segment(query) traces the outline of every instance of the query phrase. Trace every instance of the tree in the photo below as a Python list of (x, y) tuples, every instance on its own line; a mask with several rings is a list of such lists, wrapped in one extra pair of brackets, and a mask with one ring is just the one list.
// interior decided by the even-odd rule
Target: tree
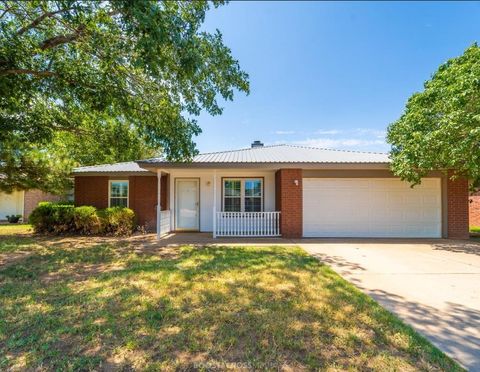
[(462, 176), (470, 178), (478, 183), (480, 179), (480, 48), (475, 44), (466, 50), (462, 56), (450, 60), (441, 66), (431, 79), (425, 83), (423, 92), (413, 94), (408, 100), (405, 111), (399, 120), (390, 125), (388, 129), (387, 140), (392, 146), (391, 156), (392, 160), (392, 169), (396, 175), (415, 184), (431, 170), (454, 170), (454, 177)]
[(0, 189), (37, 187), (49, 191), (63, 189), (66, 176), (74, 164), (88, 165), (100, 161), (132, 160), (142, 153), (161, 152), (171, 160), (189, 160), (196, 152), (194, 138), (201, 130), (195, 119), (203, 109), (214, 116), (222, 113), (218, 98), (232, 100), (235, 90), (249, 92), (248, 78), (223, 42), (221, 32), (209, 33), (200, 30), (209, 7), (222, 5), (223, 1), (208, 2), (204, 1), (184, 2), (149, 0), (82, 1), (78, 0), (39, 0), (27, 2), (5, 1), (0, 2), (0, 175)]

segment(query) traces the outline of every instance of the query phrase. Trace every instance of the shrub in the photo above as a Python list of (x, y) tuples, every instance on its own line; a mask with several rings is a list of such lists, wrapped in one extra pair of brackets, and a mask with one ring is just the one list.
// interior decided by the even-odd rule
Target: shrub
[(42, 202), (34, 209), (29, 217), (29, 221), (33, 226), (35, 232), (49, 232), (58, 233), (71, 231), (74, 225), (73, 215), (74, 209), (73, 204), (61, 202), (54, 203), (50, 202)]
[(32, 212), (29, 218), (29, 222), (33, 225), (34, 231), (38, 233), (68, 233), (93, 234), (102, 233), (116, 235), (128, 235), (132, 233), (136, 225), (134, 211), (128, 208), (116, 207), (99, 210), (92, 206), (85, 206), (75, 207), (70, 203), (60, 203), (42, 202)]
[(22, 215), (16, 214), (18, 215), (7, 215), (6, 218), (8, 222), (14, 224), (14, 223), (18, 223), (20, 219), (21, 217), (22, 219)]
[(83, 234), (96, 234), (100, 231), (101, 227), (100, 218), (98, 217), (96, 208), (92, 206), (81, 206), (74, 209), (74, 220), (75, 230)]
[(136, 225), (135, 220), (135, 216), (134, 211), (128, 208), (118, 207), (113, 207), (98, 211), (98, 212), (100, 218), (103, 232), (108, 234), (119, 235), (128, 235), (132, 233)]

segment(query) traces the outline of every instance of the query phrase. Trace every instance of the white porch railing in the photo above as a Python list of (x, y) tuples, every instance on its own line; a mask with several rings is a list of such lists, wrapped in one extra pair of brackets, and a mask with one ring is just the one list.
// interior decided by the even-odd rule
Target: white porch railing
[(162, 236), (169, 233), (171, 231), (170, 216), (170, 210), (162, 210), (164, 211), (160, 211), (160, 220), (159, 227), (160, 227), (158, 235)]
[(215, 229), (214, 236), (221, 237), (273, 237), (280, 236), (280, 212), (217, 212), (216, 214)]

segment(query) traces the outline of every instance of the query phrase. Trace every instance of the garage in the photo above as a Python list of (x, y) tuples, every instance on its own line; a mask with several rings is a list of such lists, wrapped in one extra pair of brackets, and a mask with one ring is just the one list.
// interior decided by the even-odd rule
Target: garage
[(6, 220), (6, 215), (23, 215), (23, 211), (24, 191), (15, 191), (9, 194), (7, 193), (0, 193), (0, 220)]
[(442, 234), (442, 206), (441, 178), (425, 178), (421, 184), (411, 188), (409, 184), (396, 178), (303, 178), (303, 236), (308, 237), (407, 237), (441, 238)]

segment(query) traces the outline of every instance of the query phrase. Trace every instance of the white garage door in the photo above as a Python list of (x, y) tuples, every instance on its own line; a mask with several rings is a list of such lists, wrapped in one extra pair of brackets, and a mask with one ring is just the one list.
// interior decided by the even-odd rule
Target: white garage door
[(441, 237), (441, 183), (439, 178), (424, 179), (421, 184), (412, 189), (408, 183), (392, 178), (303, 178), (303, 235), (307, 237)]
[(23, 214), (23, 205), (24, 191), (15, 191), (10, 194), (0, 192), (0, 220), (5, 220), (7, 215), (12, 215)]

